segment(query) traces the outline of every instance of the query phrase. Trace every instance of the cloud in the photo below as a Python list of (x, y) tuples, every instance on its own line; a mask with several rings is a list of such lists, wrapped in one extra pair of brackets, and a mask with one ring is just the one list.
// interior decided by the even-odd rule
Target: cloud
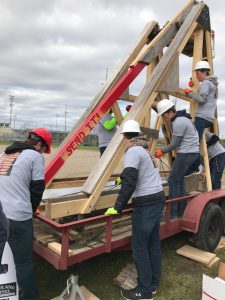
[[(15, 105), (12, 112), (16, 115), (16, 126), (20, 127), (27, 123), (32, 127), (40, 125), (54, 129), (57, 117), (58, 127), (63, 130), (65, 106), (67, 105), (68, 114), (67, 118), (68, 128), (73, 125), (100, 89), (105, 79), (107, 67), (111, 75), (119, 62), (128, 52), (147, 22), (155, 19), (162, 26), (187, 2), (174, 0), (168, 1), (160, 0), (156, 2), (144, 0), (137, 1), (133, 0), (114, 1), (104, 0), (88, 0), (84, 1), (74, 0), (38, 0), (22, 0), (18, 1), (8, 0), (1, 0), (0, 5), (1, 30), (0, 41), (1, 45), (0, 52), (0, 94), (2, 106), (0, 117), (2, 121), (9, 121), (9, 106), (8, 95), (12, 93), (15, 97)], [(224, 116), (225, 112), (223, 101), (225, 97), (225, 76), (223, 70), (223, 63), (225, 59), (223, 32), (225, 24), (223, 13), (225, 6), (222, 0), (217, 1), (216, 6), (213, 0), (206, 1), (211, 8), (212, 27), (216, 30), (216, 48), (215, 71), (219, 75), (220, 89), (219, 112), (221, 124), (225, 124)], [(180, 62), (181, 80), (181, 85), (185, 85), (190, 77), (191, 67), (190, 59), (183, 57)], [(131, 88), (133, 93), (140, 92), (143, 85), (145, 74)]]

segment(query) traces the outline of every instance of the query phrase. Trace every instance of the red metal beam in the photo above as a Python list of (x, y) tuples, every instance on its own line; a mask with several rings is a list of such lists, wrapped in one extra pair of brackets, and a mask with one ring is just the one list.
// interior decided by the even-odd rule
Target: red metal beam
[(45, 175), (45, 180), (46, 184), (50, 181), (63, 165), (65, 162), (72, 154), (82, 142), (87, 135), (89, 134), (104, 115), (112, 106), (115, 102), (123, 93), (144, 68), (147, 64), (142, 62), (138, 62), (136, 66), (131, 66), (127, 72), (119, 81), (114, 87), (105, 97), (99, 104), (90, 114), (89, 116), (80, 127), (63, 147), (56, 155), (49, 164), (46, 168)]

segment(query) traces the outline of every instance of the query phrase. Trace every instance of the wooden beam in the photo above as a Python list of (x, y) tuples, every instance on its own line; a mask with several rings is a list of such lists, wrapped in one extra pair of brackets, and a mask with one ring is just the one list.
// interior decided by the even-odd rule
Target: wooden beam
[(169, 92), (169, 95), (173, 96), (180, 99), (187, 101), (191, 103), (193, 102), (193, 99), (191, 98), (187, 95), (186, 94), (183, 89), (180, 88), (178, 92)]
[(117, 124), (120, 125), (123, 121), (123, 116), (118, 103), (117, 100), (112, 107), (112, 109), (117, 121)]
[[(199, 87), (199, 82), (196, 77), (196, 72), (194, 71), (196, 63), (201, 60), (202, 60), (203, 52), (203, 46), (204, 30), (200, 28), (199, 28), (195, 30), (194, 35), (194, 47), (193, 52), (192, 71), (192, 79), (194, 83), (194, 85), (191, 89), (195, 92), (197, 92)], [(194, 119), (195, 114), (197, 105), (195, 101), (194, 100), (191, 104), (190, 108), (190, 112), (193, 119)]]
[(169, 44), (178, 31), (178, 27), (177, 25), (182, 23), (195, 5), (195, 1), (192, 1), (192, 0), (187, 2), (185, 6), (178, 12), (172, 20), (168, 22), (160, 32), (151, 43), (150, 43), (146, 46), (145, 47), (137, 57), (132, 64), (134, 65), (139, 61), (141, 61), (149, 63), (158, 56), (158, 55), (164, 48), (166, 46)]
[[(184, 22), (157, 66), (154, 71), (149, 82), (145, 86), (135, 103), (132, 110), (129, 115), (128, 119), (134, 119), (140, 122), (143, 118), (147, 107), (151, 106), (154, 101), (157, 94), (155, 90), (163, 78), (171, 63), (173, 63), (177, 56), (177, 54), (182, 52), (184, 47), (191, 35), (197, 24), (196, 20), (205, 4), (203, 3), (199, 3), (193, 7), (191, 11), (186, 18)], [(116, 154), (117, 156), (120, 150), (121, 155), (124, 150), (123, 139), (122, 135), (120, 134), (121, 130), (118, 130), (102, 157), (97, 164), (95, 169), (88, 178), (82, 189), (85, 193), (91, 194), (88, 203), (84, 206), (83, 213), (86, 213), (91, 211), (95, 205), (107, 180), (115, 166), (112, 160)], [(111, 169), (110, 173), (107, 169)]]
[(204, 133), (201, 140), (201, 155), (203, 156), (204, 162), (205, 171), (206, 177), (207, 190), (210, 191), (212, 190), (212, 185), (210, 172), (209, 161), (207, 147), (206, 142), (205, 133)]
[[(211, 39), (211, 33), (209, 31), (205, 31), (205, 37), (206, 51), (207, 59), (210, 65), (210, 75), (212, 75), (214, 74), (213, 59)], [(214, 133), (218, 135), (219, 137), (219, 126), (218, 121), (217, 110), (216, 108), (214, 123), (213, 125)]]

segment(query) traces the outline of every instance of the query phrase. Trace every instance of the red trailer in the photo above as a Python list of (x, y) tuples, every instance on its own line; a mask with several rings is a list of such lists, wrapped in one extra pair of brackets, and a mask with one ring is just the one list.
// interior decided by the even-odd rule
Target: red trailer
[[(112, 220), (119, 217), (117, 216), (114, 217), (110, 216), (100, 215), (92, 217), (88, 217), (84, 219), (63, 224), (60, 224), (40, 214), (36, 217), (41, 221), (49, 225), (62, 234), (62, 244), (61, 255), (59, 255), (37, 241), (34, 242), (34, 251), (40, 256), (46, 260), (57, 269), (61, 270), (65, 270), (70, 266), (101, 254), (125, 249), (129, 249), (131, 240), (131, 232), (122, 236), (118, 236), (116, 239), (112, 237)], [(165, 206), (165, 219), (161, 223), (161, 239), (165, 239), (183, 231), (187, 231), (193, 234), (193, 239), (196, 246), (201, 249), (208, 251), (213, 251), (217, 246), (224, 231), (225, 199), (225, 189), (208, 192), (200, 193), (196, 195), (187, 196), (179, 199), (167, 200)], [(73, 255), (69, 255), (69, 230), (72, 229), (90, 224), (97, 224), (104, 221), (105, 238), (105, 242), (99, 245), (89, 249), (85, 247)], [(170, 215), (171, 205), (181, 201), (188, 201), (183, 217), (171, 220)], [(122, 212), (122, 215), (131, 215), (133, 209), (127, 209)]]

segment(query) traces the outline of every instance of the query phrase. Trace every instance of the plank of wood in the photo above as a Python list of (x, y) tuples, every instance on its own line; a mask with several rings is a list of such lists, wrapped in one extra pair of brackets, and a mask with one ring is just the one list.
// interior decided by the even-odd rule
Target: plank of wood
[[(85, 111), (64, 140), (60, 145), (57, 151), (56, 155), (80, 127), (90, 114), (108, 93), (116, 84), (127, 70), (131, 64), (132, 62), (139, 53), (144, 46), (148, 41), (148, 38), (151, 33), (157, 25), (157, 22), (153, 21), (147, 24), (137, 40), (134, 45), (129, 52), (128, 56), (125, 57), (119, 65), (112, 76), (109, 79), (103, 87), (102, 89), (91, 102), (89, 106)], [(48, 187), (50, 185), (51, 181), (48, 183)]]
[[(151, 106), (157, 94), (155, 89), (170, 65), (177, 58), (177, 52), (181, 53), (185, 44), (188, 40), (197, 24), (195, 21), (199, 15), (204, 5), (202, 2), (193, 7), (191, 11), (187, 17), (165, 53), (153, 73), (150, 81), (145, 86), (135, 103), (132, 110), (129, 115), (129, 119), (133, 119), (140, 122), (142, 119), (147, 107)], [(124, 151), (123, 138), (120, 133), (122, 131), (119, 129), (112, 140), (102, 157), (97, 164), (94, 171), (90, 175), (87, 180), (82, 189), (86, 193), (91, 194), (88, 203), (84, 206), (83, 213), (90, 212), (97, 201), (102, 189), (115, 166), (116, 162), (112, 160), (114, 156), (122, 155), (122, 151)]]
[[(194, 46), (193, 51), (192, 70), (192, 79), (194, 83), (194, 85), (192, 88), (192, 90), (196, 93), (199, 87), (199, 82), (196, 77), (196, 72), (194, 71), (196, 63), (201, 60), (202, 60), (203, 52), (203, 44), (204, 30), (200, 28), (197, 28), (194, 33)], [(191, 103), (190, 110), (192, 118), (194, 119), (195, 113), (197, 106), (195, 101)]]
[[(88, 199), (88, 198), (79, 199), (73, 200), (71, 196), (71, 200), (67, 201), (60, 202), (46, 203), (45, 216), (51, 219), (55, 219), (58, 218), (77, 214), (81, 213), (83, 206), (87, 203)], [(100, 196), (98, 201), (94, 209), (97, 210), (103, 209), (108, 207), (113, 206), (118, 196), (118, 194), (111, 194), (113, 195), (108, 195)]]
[[(165, 25), (160, 32), (151, 43), (150, 43), (144, 48), (143, 49), (137, 57), (132, 64), (134, 65), (139, 61), (150, 63), (151, 61), (157, 57), (158, 53), (160, 53), (163, 49), (163, 48), (168, 45), (176, 34), (178, 30), (177, 25), (179, 23), (181, 24), (185, 19), (192, 9), (196, 2), (192, 1), (188, 1), (188, 3), (176, 14), (174, 18)], [(165, 44), (166, 41), (166, 45)]]
[(193, 99), (191, 98), (187, 95), (186, 94), (183, 89), (180, 88), (178, 92), (169, 92), (169, 95), (173, 96), (177, 98), (179, 98), (183, 100), (187, 101), (191, 103), (193, 102)]
[[(68, 187), (81, 187), (87, 179), (87, 176), (83, 177), (68, 178), (54, 179), (48, 188), (49, 189), (67, 188)], [(109, 180), (110, 181), (115, 181), (115, 179), (121, 174), (115, 173), (117, 174), (112, 174), (112, 175)]]
[(204, 264), (205, 265), (209, 266), (212, 261), (216, 258), (216, 254), (211, 253), (209, 252), (203, 251), (199, 249), (186, 245), (176, 251), (177, 254), (184, 256), (188, 258), (199, 262)]
[(170, 66), (168, 70), (167, 69), (167, 74), (169, 74), (170, 75), (165, 77), (165, 78), (157, 88), (157, 91), (165, 92), (169, 93), (170, 92), (177, 92), (179, 89), (179, 56), (177, 56), (177, 57), (174, 61)]
[[(52, 243), (48, 243), (48, 248), (58, 255), (61, 256), (62, 245), (60, 243), (54, 242), (50, 242)], [(68, 251), (68, 256), (71, 256), (75, 254), (73, 252), (70, 248)]]
[(112, 107), (112, 109), (117, 121), (117, 124), (120, 125), (123, 121), (123, 116), (119, 106), (118, 101), (116, 101)]
[(212, 184), (210, 170), (209, 162), (208, 153), (206, 142), (205, 134), (204, 132), (200, 143), (201, 149), (201, 153), (203, 157), (204, 161), (205, 172), (206, 176), (206, 180), (207, 190), (210, 191), (212, 190)]
[(222, 263), (221, 261), (219, 268), (219, 270), (218, 277), (224, 280), (225, 280), (225, 263)]
[(219, 257), (215, 257), (215, 259), (211, 262), (210, 262), (208, 266), (209, 268), (213, 267), (219, 263), (220, 262), (220, 258)]
[(127, 264), (113, 281), (115, 285), (116, 285), (121, 288), (126, 289), (131, 289), (136, 287), (137, 285), (137, 273), (136, 268), (134, 264)]

